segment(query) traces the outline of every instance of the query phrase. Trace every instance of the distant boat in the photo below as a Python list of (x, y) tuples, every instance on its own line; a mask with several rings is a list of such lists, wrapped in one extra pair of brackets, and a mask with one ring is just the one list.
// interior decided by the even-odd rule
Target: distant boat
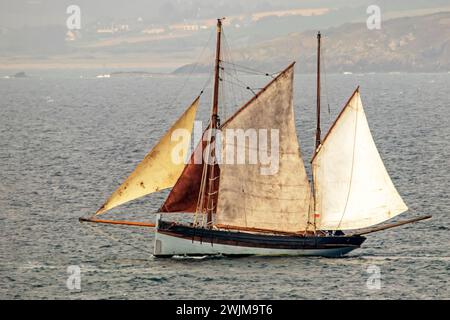
[(112, 76), (109, 74), (99, 74), (101, 75), (97, 75), (96, 78), (109, 78)]
[(342, 73), (345, 75), (350, 75), (354, 73), (350, 72), (346, 72), (348, 71)]
[(14, 78), (26, 78), (27, 76), (25, 72), (18, 72), (10, 77)]
[[(429, 216), (373, 227), (406, 211), (407, 207), (391, 181), (373, 140), (361, 101), (359, 87), (354, 91), (325, 137), (321, 139), (320, 118), (320, 32), (318, 36), (317, 85), (317, 121), (315, 150), (312, 160), (312, 183), (310, 184), (301, 154), (296, 132), (293, 99), (294, 62), (283, 70), (226, 121), (220, 123), (218, 108), (220, 73), (227, 68), (221, 56), (222, 20), (218, 18), (213, 100), (208, 129), (233, 129), (247, 130), (252, 128), (279, 129), (279, 171), (272, 175), (260, 175), (261, 164), (219, 164), (210, 160), (215, 158), (215, 150), (208, 154), (202, 163), (175, 164), (171, 158), (174, 143), (170, 135), (181, 128), (191, 132), (199, 101), (198, 96), (129, 176), (97, 211), (95, 215), (100, 215), (124, 203), (167, 188), (172, 188), (166, 199), (159, 209), (155, 223), (105, 220), (94, 217), (79, 219), (88, 222), (149, 227), (154, 228), (154, 257), (166, 257), (177, 255), (294, 255), (338, 257), (359, 248), (366, 238), (362, 235), (429, 218)], [(162, 220), (160, 214), (181, 213), (193, 214), (192, 223)], [(213, 145), (218, 137), (212, 130), (208, 130), (195, 150)], [(181, 154), (187, 155), (189, 142), (185, 142)], [(222, 146), (228, 145), (226, 135), (222, 135)], [(191, 154), (192, 161), (197, 151)], [(251, 149), (247, 143), (246, 152)]]
[(117, 72), (110, 73), (111, 77), (152, 77), (155, 75), (160, 75), (157, 73), (153, 73), (142, 71), (117, 71)]

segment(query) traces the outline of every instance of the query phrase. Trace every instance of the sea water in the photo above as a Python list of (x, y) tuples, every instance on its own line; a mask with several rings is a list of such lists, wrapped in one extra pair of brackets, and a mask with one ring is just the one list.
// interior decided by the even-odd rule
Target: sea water
[[(157, 259), (152, 257), (153, 237), (151, 229), (131, 227), (79, 224), (78, 217), (93, 214), (194, 99), (208, 80), (207, 75), (97, 78), (94, 72), (75, 71), (63, 72), (35, 70), (26, 79), (0, 78), (0, 299), (149, 299), (165, 298), (220, 299), (224, 298), (278, 299), (414, 299), (450, 298), (449, 280), (450, 272), (450, 203), (448, 193), (450, 189), (450, 74), (328, 74), (322, 86), (322, 121), (324, 134), (358, 84), (374, 139), (393, 181), (409, 208), (403, 219), (432, 213), (433, 219), (369, 235), (362, 247), (339, 259), (302, 257), (192, 258)], [(315, 118), (315, 75), (295, 74), (295, 101), (297, 129), (303, 156), (308, 171), (314, 140)], [(113, 209), (105, 218), (154, 222), (155, 212), (167, 195), (167, 190)], [(250, 89), (229, 87), (220, 99), (223, 120), (253, 94)], [(209, 116), (211, 101), (210, 87), (206, 87), (197, 118), (205, 120)], [(256, 90), (271, 78), (242, 76), (241, 80)], [(185, 217), (172, 216), (177, 219), (190, 219)]]

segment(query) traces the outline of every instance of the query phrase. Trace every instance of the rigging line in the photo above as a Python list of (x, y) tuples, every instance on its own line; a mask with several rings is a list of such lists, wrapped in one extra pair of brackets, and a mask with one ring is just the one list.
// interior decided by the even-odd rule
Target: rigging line
[[(248, 95), (247, 91), (246, 86), (244, 88), (240, 86), (232, 85), (230, 84), (229, 86), (231, 89), (233, 96), (234, 105), (233, 106), (233, 112), (235, 112), (244, 102), (244, 101), (248, 100)], [(237, 78), (237, 74), (235, 71), (235, 75), (232, 75), (232, 78), (237, 80), (238, 81), (240, 80)]]
[(308, 197), (309, 198), (308, 211), (307, 225), (305, 229), (305, 235), (307, 232), (309, 227), (312, 223), (311, 222), (311, 214), (312, 208), (311, 204), (313, 199), (312, 198), (312, 194), (311, 185), (310, 185)]
[(201, 90), (201, 93), (203, 93), (206, 88), (210, 85), (212, 79), (213, 73), (211, 72), (210, 71), (209, 76), (205, 82)]
[[(222, 118), (226, 118), (226, 109), (225, 88), (225, 84), (222, 80), (225, 76), (222, 65), (221, 65), (219, 69), (219, 76), (220, 86), (219, 97), (222, 108), (221, 110), (221, 114)], [(226, 45), (226, 41), (224, 33), (222, 29), (222, 61), (228, 54), (228, 49)]]
[[(194, 64), (184, 81), (181, 87), (177, 92), (177, 93), (174, 98), (170, 101), (169, 106), (174, 104), (177, 103), (180, 96), (182, 92), (186, 86), (192, 75), (197, 68), (202, 57), (206, 49), (209, 45), (211, 41), (214, 29), (212, 30), (209, 35), (208, 39), (202, 49)], [(203, 93), (204, 88), (201, 90)]]
[(105, 231), (100, 229), (93, 225), (85, 224), (89, 229), (90, 227), (92, 231), (110, 240), (127, 245), (143, 253), (148, 253), (140, 247), (137, 247), (127, 242), (126, 242), (122, 239), (118, 239), (113, 236)]
[[(242, 82), (238, 77), (238, 72), (232, 56), (232, 52), (228, 43), (227, 37), (224, 34), (224, 43), (228, 51), (229, 59), (229, 61), (223, 61), (231, 67), (229, 69), (227, 66), (227, 70), (230, 69), (232, 73), (228, 73), (222, 66), (222, 70), (230, 75), (231, 77), (236, 79), (237, 81)], [(238, 106), (237, 96), (235, 92), (235, 86), (231, 85), (231, 89), (233, 96), (235, 106)], [(241, 100), (240, 102), (246, 100), (243, 93), (241, 87), (239, 91), (239, 95)], [(247, 85), (245, 85), (246, 89)]]
[[(225, 34), (223, 34), (224, 44), (225, 49), (225, 53), (228, 57), (229, 62), (230, 61), (234, 61), (233, 60), (231, 48), (229, 45), (227, 38)], [(234, 106), (236, 106), (238, 105), (237, 100), (237, 98), (234, 86), (230, 86), (232, 98), (233, 98)], [(225, 73), (229, 74), (225, 71), (224, 67), (222, 67), (222, 72), (224, 77), (225, 77)], [(237, 75), (236, 71), (231, 68), (232, 72), (233, 70), (237, 77)], [(225, 114), (224, 119), (229, 115)], [(230, 77), (234, 77), (230, 74)]]
[(252, 88), (249, 86), (242, 86), (242, 85), (232, 81), (223, 79), (221, 80), (223, 81), (233, 85), (240, 87), (244, 89), (246, 89), (252, 92), (254, 96), (255, 94), (256, 96), (256, 91), (255, 93), (254, 89), (259, 89), (257, 88)]
[[(202, 220), (202, 226), (204, 223), (204, 214), (203, 210), (204, 192), (206, 176), (207, 167), (206, 166), (207, 161), (205, 161), (204, 156), (205, 158), (204, 150), (202, 150), (202, 173), (200, 187), (199, 196), (198, 194), (196, 209), (194, 217), (194, 224), (198, 223), (197, 219), (199, 213), (203, 215)], [(207, 128), (209, 135), (211, 130), (210, 131), (211, 122), (210, 122)], [(203, 143), (203, 139), (204, 137), (202, 134), (202, 138), (201, 143)]]
[(249, 90), (254, 89), (261, 89), (259, 88), (251, 88), (250, 85), (249, 85), (238, 78), (234, 76), (225, 70), (224, 69), (224, 73), (229, 75), (233, 80), (223, 79), (221, 80), (227, 82), (241, 88)]
[[(220, 98), (222, 105), (222, 119), (225, 119), (227, 116), (227, 101), (226, 97), (227, 97), (225, 90), (225, 83), (222, 81), (220, 81), (221, 87)], [(224, 76), (224, 74), (221, 75)]]
[(273, 74), (274, 75), (278, 73), (272, 73), (256, 72), (243, 69), (239, 67), (233, 66), (235, 71), (237, 72), (246, 74), (250, 75), (265, 76), (271, 76), (269, 77), (274, 78)]
[(225, 74), (229, 75), (232, 79), (236, 81), (236, 82), (228, 80), (223, 80), (231, 83), (229, 84), (234, 84), (239, 87), (241, 87), (245, 89), (248, 89), (246, 88), (250, 86), (244, 82), (237, 77), (236, 77), (230, 73), (225, 70), (223, 70)]
[[(199, 222), (198, 215), (201, 214), (202, 216), (202, 220), (201, 225), (204, 225), (204, 221), (205, 215), (203, 211), (204, 193), (207, 171), (207, 164), (206, 166), (207, 161), (203, 158), (205, 158), (203, 147), (202, 149), (202, 153), (201, 157), (202, 163), (202, 174), (201, 178), (200, 189), (197, 200), (196, 209), (194, 215), (194, 223), (193, 221), (194, 226), (198, 226), (200, 224)], [(203, 144), (204, 134), (202, 134), (202, 137), (200, 143)], [(209, 123), (206, 130), (209, 130), (211, 123)]]
[[(235, 70), (252, 75), (267, 76), (273, 78), (271, 79), (275, 79), (277, 75), (281, 73), (284, 70), (281, 70), (269, 73), (270, 72), (256, 71), (247, 71), (240, 68), (245, 68), (245, 67), (238, 65), (235, 65), (234, 63)], [(228, 64), (230, 64), (229, 62)], [(237, 68), (235, 67), (237, 66)]]
[[(225, 46), (229, 49), (229, 61), (223, 61), (223, 63), (231, 65), (235, 67), (239, 65), (235, 63), (231, 53), (231, 50), (226, 37), (225, 38), (225, 34), (224, 37), (224, 42)], [(263, 73), (255, 70), (254, 70), (253, 71), (251, 71), (257, 74)], [(249, 71), (251, 68), (245, 66), (241, 66), (241, 68), (247, 68)], [(236, 68), (233, 69), (236, 71)]]
[(337, 227), (338, 228), (339, 228), (342, 222), (347, 209), (348, 203), (349, 202), (352, 185), (354, 169), (355, 160), (355, 156), (356, 142), (357, 136), (358, 118), (358, 114), (359, 110), (357, 109), (355, 113), (355, 119), (356, 117), (353, 144), (352, 156), (352, 160), (350, 176), (349, 186), (347, 194), (345, 206), (339, 223)]
[[(237, 74), (235, 75), (227, 71), (229, 69), (223, 69), (224, 73), (225, 74), (231, 77), (234, 81), (231, 81), (226, 79), (223, 81), (227, 81), (231, 84), (233, 84), (238, 87), (243, 89), (247, 89), (248, 90), (249, 85), (241, 80), (237, 76)], [(245, 98), (242, 95), (241, 93), (241, 98)]]
[[(225, 76), (224, 71), (222, 66), (220, 66), (219, 72), (219, 76), (220, 86), (221, 90), (219, 91), (220, 97), (219, 96), (221, 103), (222, 107), (221, 111), (222, 119), (225, 119), (227, 116), (227, 110), (226, 91), (225, 93), (226, 88), (225, 84), (222, 80)], [(228, 55), (229, 55), (228, 49), (226, 42), (226, 38), (224, 33), (222, 30), (222, 42), (223, 44), (222, 59)]]
[[(209, 168), (210, 170), (209, 164), (210, 160), (211, 142), (212, 134), (211, 121), (208, 127), (209, 128), (208, 133), (208, 140), (207, 140), (209, 144), (206, 147), (208, 152), (206, 154), (207, 160), (203, 159), (204, 157), (204, 152), (202, 156), (203, 166), (202, 175), (200, 187), (200, 192), (197, 204), (196, 215), (199, 211), (203, 214), (202, 223), (203, 227), (205, 224), (205, 220), (207, 212), (204, 211), (204, 204), (206, 189), (209, 185), (207, 187), (206, 183), (207, 177), (208, 177), (210, 173)], [(208, 197), (206, 201), (209, 201)]]
[(327, 72), (326, 58), (327, 52), (327, 48), (322, 45), (323, 49), (322, 50), (321, 59), (322, 61), (321, 62), (323, 71), (324, 79), (323, 83), (324, 85), (325, 97), (327, 105), (328, 113), (328, 120), (330, 125), (331, 119), (331, 113), (329, 99), (328, 83)]
[[(211, 155), (211, 145), (213, 130), (218, 130), (210, 128), (208, 138), (208, 144), (206, 147), (208, 152), (206, 153), (207, 159), (203, 159), (204, 162), (203, 165), (202, 179), (200, 187), (200, 196), (198, 200), (196, 212), (200, 209), (203, 216), (202, 221), (202, 225), (205, 226), (205, 220), (207, 216), (208, 212), (208, 205), (210, 201), (211, 197), (207, 194), (211, 192), (212, 184), (209, 180), (211, 174), (214, 175), (214, 164), (210, 165)], [(206, 196), (206, 207), (205, 204), (205, 194)], [(209, 126), (211, 128), (211, 122)], [(208, 187), (208, 193), (207, 189)]]
[(238, 72), (240, 73), (244, 73), (250, 75), (256, 75), (260, 76), (265, 74), (257, 72), (256, 72), (244, 70), (245, 69), (240, 69), (239, 67), (235, 68), (237, 67), (233, 66), (236, 73)]
[[(235, 88), (237, 93), (235, 99), (235, 109), (234, 111), (247, 100), (246, 97), (246, 89), (245, 89), (238, 87), (232, 86), (233, 90), (233, 92), (235, 92)], [(232, 70), (234, 74), (233, 77), (237, 79), (239, 79), (238, 76), (238, 72), (234, 69), (230, 69)]]
[[(199, 196), (197, 199), (197, 205), (195, 215), (195, 220), (197, 220), (197, 214), (201, 214), (204, 215), (203, 208), (202, 209), (204, 198), (204, 194), (206, 171), (207, 171), (206, 166), (206, 162), (204, 158), (204, 152), (202, 155), (203, 166), (202, 164), (202, 174), (200, 188)], [(202, 225), (204, 222), (204, 217), (202, 217)]]
[(240, 69), (241, 71), (245, 71), (249, 73), (254, 73), (260, 75), (270, 76), (277, 73), (271, 73), (259, 70), (245, 66), (233, 62), (225, 61), (223, 62), (226, 64), (231, 65), (237, 69)]
[[(278, 73), (280, 72), (278, 72), (270, 73), (259, 70), (245, 66), (240, 65), (232, 62), (224, 61), (223, 62), (223, 63), (234, 66), (236, 69), (243, 69), (240, 71), (249, 70), (244, 72), (253, 73), (254, 73), (258, 75), (272, 76)], [(236, 68), (237, 66), (238, 68)]]

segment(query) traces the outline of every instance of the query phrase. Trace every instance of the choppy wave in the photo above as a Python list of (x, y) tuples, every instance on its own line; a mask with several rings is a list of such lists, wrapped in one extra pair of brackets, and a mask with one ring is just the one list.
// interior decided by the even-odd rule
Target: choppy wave
[[(185, 78), (149, 77), (102, 79), (75, 76), (31, 77), (24, 81), (3, 81), (0, 87), (0, 189), (0, 228), (2, 240), (0, 254), (0, 298), (81, 299), (227, 298), (336, 299), (414, 299), (450, 298), (448, 284), (450, 235), (448, 231), (450, 204), (448, 197), (450, 146), (450, 119), (448, 111), (448, 91), (450, 80), (449, 74), (403, 74), (394, 76), (375, 74), (368, 77), (333, 75), (327, 77), (327, 102), (330, 110), (323, 113), (324, 133), (357, 84), (361, 84), (361, 92), (370, 126), (387, 168), (411, 211), (405, 215), (432, 214), (432, 220), (369, 235), (362, 248), (341, 259), (272, 257), (247, 257), (236, 259), (221, 257), (178, 257), (171, 259), (152, 258), (153, 236), (150, 230), (104, 226), (94, 229), (78, 223), (78, 217), (91, 215), (140, 160), (203, 87), (206, 78), (196, 77), (185, 84)], [(307, 160), (312, 152), (315, 112), (315, 76), (296, 75), (295, 94), (296, 122), (303, 155)], [(155, 210), (167, 195), (165, 191), (125, 205), (110, 213), (116, 217), (139, 220), (153, 220)], [(72, 291), (67, 288), (68, 266), (80, 266), (82, 290)], [(380, 290), (367, 289), (368, 268), (375, 265), (380, 268), (382, 285)], [(221, 107), (229, 116), (234, 108), (250, 96), (248, 91), (226, 96), (233, 102)], [(211, 99), (209, 90), (204, 91), (198, 118), (206, 120)], [(242, 80), (260, 87), (259, 80), (250, 77)]]

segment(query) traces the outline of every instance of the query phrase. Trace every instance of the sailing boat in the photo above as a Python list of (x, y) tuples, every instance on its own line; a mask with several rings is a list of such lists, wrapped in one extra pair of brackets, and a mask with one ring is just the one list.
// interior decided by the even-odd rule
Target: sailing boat
[[(321, 139), (320, 120), (320, 32), (318, 36), (317, 84), (317, 117), (316, 146), (312, 161), (312, 183), (310, 184), (301, 154), (295, 126), (293, 95), (294, 63), (289, 65), (222, 124), (218, 115), (219, 73), (222, 68), (221, 51), (222, 19), (218, 19), (212, 110), (208, 127), (186, 164), (172, 162), (171, 157), (174, 147), (184, 157), (188, 156), (189, 140), (180, 145), (171, 140), (171, 135), (180, 128), (191, 132), (199, 102), (198, 96), (131, 174), (96, 213), (98, 215), (129, 201), (168, 188), (172, 188), (164, 203), (159, 208), (155, 224), (151, 223), (105, 220), (94, 217), (80, 219), (80, 221), (150, 227), (154, 228), (154, 257), (167, 257), (178, 255), (294, 255), (338, 257), (358, 248), (365, 240), (365, 234), (425, 219), (431, 216), (412, 219), (387, 225), (373, 227), (406, 211), (407, 207), (391, 181), (373, 140), (362, 105), (359, 88), (355, 90), (325, 137)], [(249, 130), (250, 129), (277, 130), (279, 138), (278, 144), (279, 168), (274, 174), (261, 174), (262, 163), (246, 163), (240, 164), (216, 161), (216, 143), (220, 139), (220, 148), (236, 147), (234, 138), (217, 134), (218, 130)], [(162, 219), (160, 214), (193, 213), (193, 222), (188, 224)], [(242, 146), (247, 155), (254, 147), (245, 141)], [(199, 153), (205, 156), (199, 164), (193, 159)]]

